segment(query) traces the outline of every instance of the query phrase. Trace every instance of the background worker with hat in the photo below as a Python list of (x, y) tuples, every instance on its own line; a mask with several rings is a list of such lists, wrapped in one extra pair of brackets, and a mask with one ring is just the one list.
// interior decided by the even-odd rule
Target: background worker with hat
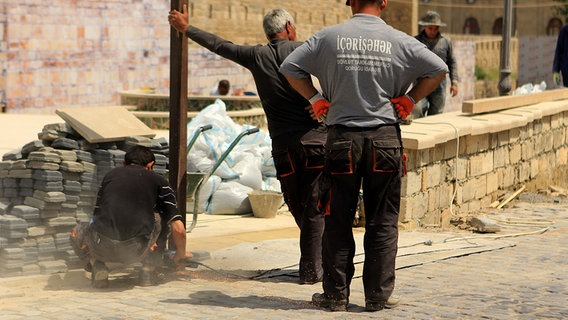
[[(457, 64), (453, 53), (451, 41), (439, 32), (439, 28), (447, 25), (441, 21), (440, 15), (434, 11), (428, 11), (423, 19), (418, 24), (423, 27), (421, 32), (415, 38), (425, 44), (428, 48), (442, 59), (447, 65), (449, 69), (449, 75), (451, 82), (450, 92), (453, 98), (458, 94), (458, 85)], [(444, 79), (438, 87), (429, 95), (417, 103), (412, 112), (413, 118), (419, 118), (428, 115), (443, 113), (445, 105), (447, 79)]]

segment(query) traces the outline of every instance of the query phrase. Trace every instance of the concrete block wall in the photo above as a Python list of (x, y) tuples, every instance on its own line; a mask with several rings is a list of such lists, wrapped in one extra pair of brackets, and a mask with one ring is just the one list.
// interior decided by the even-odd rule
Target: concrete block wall
[(542, 186), (568, 183), (568, 176), (558, 176), (558, 172), (565, 172), (568, 165), (568, 101), (556, 101), (505, 110), (489, 114), (475, 115), (466, 115), (459, 112), (455, 112), (414, 120), (412, 124), (402, 127), (403, 141), (408, 158), (408, 173), (403, 179), (400, 223), (404, 228), (444, 227), (448, 226), (453, 216), (470, 213), (488, 207), (503, 194), (529, 182), (540, 180)]

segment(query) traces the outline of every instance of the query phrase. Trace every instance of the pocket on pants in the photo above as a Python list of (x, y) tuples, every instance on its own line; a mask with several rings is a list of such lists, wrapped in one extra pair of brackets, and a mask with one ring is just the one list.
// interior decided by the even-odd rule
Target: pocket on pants
[(386, 145), (379, 141), (373, 141), (373, 157), (374, 155), (373, 164), (373, 172), (379, 172), (392, 173), (400, 171), (401, 161), (401, 147), (393, 147), (390, 145)]
[(273, 155), (274, 163), (278, 177), (285, 177), (290, 175), (294, 173), (295, 171), (292, 160), (288, 151), (283, 149), (282, 151), (274, 152)]
[(324, 164), (325, 154), (325, 150), (323, 145), (302, 145), (305, 157), (305, 167), (308, 169), (319, 169), (323, 168)]
[(353, 173), (352, 152), (352, 141), (336, 141), (329, 147), (328, 156), (326, 160), (326, 167), (330, 174), (349, 174)]

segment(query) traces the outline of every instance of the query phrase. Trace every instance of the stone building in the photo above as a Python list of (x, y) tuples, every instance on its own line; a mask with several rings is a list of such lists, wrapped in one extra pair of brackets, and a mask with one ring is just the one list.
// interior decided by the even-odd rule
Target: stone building
[[(503, 23), (504, 0), (419, 0), (418, 16), (423, 17), (428, 10), (437, 11), (448, 25), (447, 32), (454, 34), (493, 35), (501, 35)], [(551, 0), (513, 0), (513, 15), (512, 19), (513, 27), (513, 35), (518, 37), (556, 35), (563, 24), (563, 18), (558, 15), (554, 9), (561, 4)]]

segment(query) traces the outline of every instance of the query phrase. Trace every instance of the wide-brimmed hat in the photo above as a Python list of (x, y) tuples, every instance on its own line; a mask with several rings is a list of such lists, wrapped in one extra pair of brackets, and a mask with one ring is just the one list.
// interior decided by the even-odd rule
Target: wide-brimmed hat
[(447, 26), (445, 25), (447, 24), (442, 22), (440, 16), (437, 12), (433, 11), (428, 11), (422, 20), (417, 23), (421, 26), (438, 26), (442, 27)]

